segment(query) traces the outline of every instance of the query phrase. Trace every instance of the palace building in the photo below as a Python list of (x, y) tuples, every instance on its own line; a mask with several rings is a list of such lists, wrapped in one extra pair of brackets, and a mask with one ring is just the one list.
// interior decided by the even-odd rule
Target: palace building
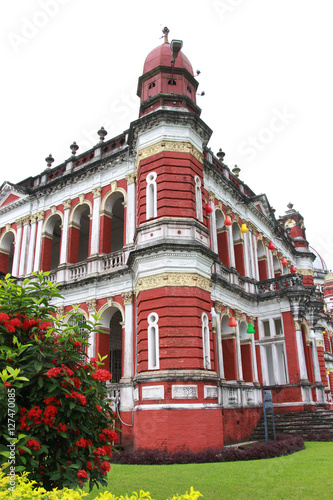
[(198, 85), (191, 63), (183, 52), (181, 40), (168, 41), (168, 31), (165, 27), (163, 43), (148, 54), (138, 81), (139, 117), (119, 136), (109, 139), (103, 127), (96, 133), (96, 146), (79, 155), (76, 142), (70, 146), (70, 157), (55, 167), (51, 154), (46, 158), (47, 166), (40, 174), (13, 184), (6, 182), (0, 187), (0, 271), (22, 279), (39, 270), (50, 271), (50, 279), (59, 284), (63, 298), (56, 303), (59, 313), (79, 305), (80, 314), (87, 319), (97, 311), (101, 315), (102, 331), (90, 338), (89, 357), (107, 356), (106, 366), (114, 376), (108, 385), (122, 422), (121, 444), (128, 448), (205, 449), (249, 438), (262, 414), (262, 389), (272, 390), (274, 412), (305, 412), (323, 408), (332, 409), (333, 373), (333, 276), (307, 242), (302, 215), (289, 204), (285, 214), (277, 219), (265, 194), (257, 194), (240, 179), (238, 167), (231, 169), (225, 164), (222, 150), (214, 154), (208, 146), (212, 131), (202, 120), (196, 100)]

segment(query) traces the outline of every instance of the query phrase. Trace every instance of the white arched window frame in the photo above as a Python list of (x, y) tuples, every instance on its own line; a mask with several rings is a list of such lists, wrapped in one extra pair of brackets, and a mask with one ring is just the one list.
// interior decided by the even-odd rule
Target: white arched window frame
[(195, 190), (196, 210), (196, 216), (199, 221), (203, 221), (202, 202), (201, 182), (201, 180), (196, 174), (195, 179)]
[(154, 312), (148, 315), (148, 370), (155, 370), (159, 369), (159, 338), (158, 315)]
[(156, 172), (150, 172), (146, 178), (147, 185), (146, 186), (146, 221), (152, 218), (157, 217), (157, 189), (156, 180), (157, 176)]
[(208, 315), (205, 313), (203, 313), (201, 319), (202, 317), (202, 331), (203, 353), (203, 363), (204, 369), (209, 369), (211, 368), (210, 347), (209, 328), (209, 324)]

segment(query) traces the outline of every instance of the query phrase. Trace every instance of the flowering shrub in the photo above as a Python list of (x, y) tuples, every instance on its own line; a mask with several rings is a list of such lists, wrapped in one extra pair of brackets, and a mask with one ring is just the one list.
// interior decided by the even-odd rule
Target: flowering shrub
[[(29, 481), (27, 472), (15, 477), (15, 486), (14, 491), (8, 490), (7, 477), (0, 469), (0, 499), (16, 500), (20, 500), (24, 498), (38, 500), (80, 500), (89, 494), (79, 489), (75, 491), (71, 489), (65, 488), (60, 490), (54, 489), (51, 491), (47, 491), (41, 487), (35, 488), (36, 482), (34, 481)], [(139, 493), (135, 492), (130, 496), (116, 496), (109, 492), (100, 493), (94, 500), (154, 500), (149, 493), (142, 490)], [(190, 492), (180, 496), (173, 496), (171, 500), (196, 500), (202, 495), (191, 488)]]
[[(67, 323), (67, 315), (55, 319), (55, 308), (50, 301), (61, 294), (57, 287), (46, 278), (47, 274), (38, 273), (33, 281), (25, 280), (23, 285), (18, 285), (8, 276), (0, 284), (0, 464), (5, 464), (5, 474), (14, 469), (18, 472), (24, 470), (30, 473), (29, 477), (47, 490), (54, 488), (76, 487), (89, 481), (90, 488), (97, 484), (105, 485), (114, 443), (117, 439), (115, 428), (115, 417), (107, 402), (105, 381), (110, 380), (111, 375), (107, 370), (99, 368), (103, 360), (87, 363), (85, 352), (90, 332), (96, 328), (96, 323), (72, 321), (78, 313), (70, 312), (71, 322)], [(9, 408), (9, 401), (13, 401)]]
[(301, 436), (294, 436), (280, 435), (277, 441), (270, 441), (267, 443), (258, 443), (246, 448), (239, 448), (235, 446), (225, 447), (221, 449), (208, 449), (197, 452), (186, 450), (177, 451), (172, 453), (165, 450), (155, 449), (157, 450), (141, 450), (133, 452), (128, 451), (124, 451), (114, 457), (114, 462), (124, 464), (139, 464), (137, 465), (169, 464), (206, 463), (217, 462), (240, 461), (263, 459), (286, 455), (299, 451), (304, 449), (304, 442)]

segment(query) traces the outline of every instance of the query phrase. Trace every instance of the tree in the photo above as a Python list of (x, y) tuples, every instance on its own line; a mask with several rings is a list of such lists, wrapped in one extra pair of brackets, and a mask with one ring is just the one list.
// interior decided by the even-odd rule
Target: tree
[[(32, 280), (25, 280), (21, 286), (7, 275), (0, 285), (0, 464), (5, 464), (5, 472), (10, 475), (23, 470), (30, 472), (29, 477), (47, 489), (68, 487), (72, 488), (89, 481), (90, 488), (97, 484), (107, 485), (105, 478), (110, 467), (110, 460), (117, 436), (115, 428), (116, 418), (109, 406), (105, 382), (111, 378), (111, 374), (101, 367), (103, 359), (87, 361), (85, 352), (90, 334), (98, 325), (98, 315), (93, 316), (95, 323), (87, 321), (82, 325), (82, 317), (76, 310), (57, 318), (52, 300), (61, 296), (58, 287), (47, 279), (48, 273), (37, 273)], [(80, 316), (81, 321), (74, 321)]]

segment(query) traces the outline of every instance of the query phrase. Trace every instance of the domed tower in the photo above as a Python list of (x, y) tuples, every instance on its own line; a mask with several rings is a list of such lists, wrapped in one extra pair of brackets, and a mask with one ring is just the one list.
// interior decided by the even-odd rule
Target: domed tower
[(139, 79), (137, 94), (141, 99), (140, 112), (140, 117), (160, 107), (181, 108), (186, 109), (195, 113), (200, 116), (201, 110), (196, 104), (196, 94), (199, 83), (195, 80), (192, 66), (186, 55), (181, 51), (183, 42), (180, 40), (173, 40), (169, 43), (168, 38), (169, 28), (164, 28), (164, 43), (153, 50), (149, 53), (144, 63), (143, 74)]
[[(223, 446), (221, 411), (218, 407), (218, 381), (216, 369), (215, 348), (211, 317), (211, 271), (214, 255), (210, 248), (210, 235), (205, 207), (208, 197), (203, 178), (203, 152), (212, 132), (201, 119), (195, 96), (198, 84), (194, 78), (191, 64), (181, 50), (182, 41), (168, 42), (165, 28), (165, 42), (146, 57), (143, 74), (139, 79), (138, 93), (141, 98), (140, 118), (131, 124), (129, 143), (137, 160), (137, 202), (135, 248), (128, 261), (133, 269), (137, 324), (136, 341), (136, 370), (134, 378), (134, 392), (135, 396), (133, 441), (135, 449), (165, 447), (171, 450), (186, 447), (194, 449)], [(206, 429), (213, 428), (214, 432), (197, 433), (200, 426)]]

